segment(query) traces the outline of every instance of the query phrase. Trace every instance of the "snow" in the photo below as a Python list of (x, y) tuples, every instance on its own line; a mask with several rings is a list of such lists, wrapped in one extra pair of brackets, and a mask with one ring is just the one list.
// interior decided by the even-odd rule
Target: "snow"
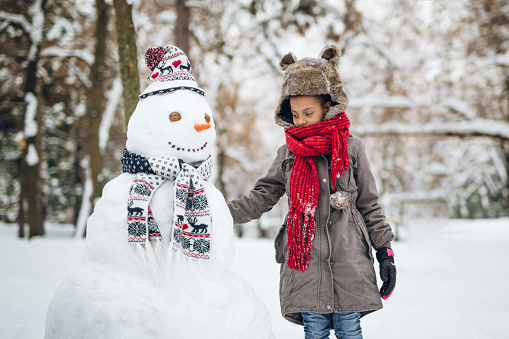
[(468, 105), (469, 104), (460, 99), (456, 97), (451, 97), (446, 99), (443, 103), (444, 106), (449, 108), (456, 112), (460, 113), (461, 114), (468, 119), (473, 119), (476, 117), (475, 110)]
[(120, 98), (122, 95), (122, 85), (120, 79), (118, 77), (113, 81), (113, 85), (107, 96), (109, 99), (105, 110), (103, 115), (99, 129), (99, 146), (102, 153), (104, 153), (108, 140), (109, 142), (110, 129), (113, 123), (114, 119), (115, 112), (120, 100)]
[[(363, 319), (365, 337), (418, 338), (442, 336), (450, 338), (477, 337), (500, 337), (508, 332), (507, 313), (501, 306), (509, 301), (503, 284), (509, 276), (505, 265), (502, 239), (507, 239), (508, 219), (462, 221), (455, 220), (417, 221), (401, 231), (402, 241), (394, 244), (400, 276), (395, 294), (385, 303), (385, 309)], [(15, 226), (0, 224), (0, 244), (3, 254), (0, 258), (0, 328), (0, 338), (40, 338), (44, 332), (45, 313), (49, 301), (71, 265), (77, 262), (86, 247), (81, 239), (71, 239), (72, 227), (56, 225), (49, 228), (47, 237), (29, 242), (17, 240)], [(278, 266), (274, 263), (272, 242), (267, 240), (237, 240), (237, 250), (233, 270), (247, 279), (271, 311), (276, 338), (302, 338), (302, 328), (286, 322), (279, 314), (278, 291)], [(315, 56), (325, 44), (321, 37), (326, 29), (327, 20), (322, 20), (303, 37), (292, 34), (260, 45), (251, 32), (257, 26), (246, 22), (234, 4), (228, 19), (219, 23), (229, 42), (224, 49), (228, 54), (244, 56), (239, 46), (257, 46), (258, 55), (268, 60), (279, 76), (276, 64), (283, 52), (293, 51), (300, 57)], [(409, 126), (401, 123), (352, 127), (353, 132), (360, 134), (393, 133), (405, 135), (440, 134), (483, 134), (508, 139), (509, 127), (508, 122), (477, 119), (463, 123), (451, 122)], [(452, 93), (441, 99), (429, 94), (414, 101), (411, 90), (405, 95), (384, 96), (375, 91), (369, 96), (352, 96), (350, 108), (392, 107), (418, 109), (439, 105), (469, 119), (475, 119), (472, 103)], [(400, 82), (406, 83), (414, 69), (408, 59), (418, 53), (413, 48), (381, 39), (381, 25), (366, 26), (367, 33), (352, 41), (365, 48), (361, 41), (370, 38), (370, 43), (385, 60), (402, 74)], [(426, 61), (430, 68), (422, 77), (430, 82), (448, 67), (453, 67), (454, 80), (462, 80), (470, 67), (484, 68), (509, 64), (506, 54), (480, 58), (467, 68), (468, 60), (447, 65), (439, 55)], [(35, 38), (31, 50), (31, 58), (42, 37), (44, 17), (37, 0), (33, 8), (32, 23), (23, 16), (0, 12), (0, 17), (17, 23)], [(390, 1), (359, 1), (358, 8), (369, 20), (405, 27), (400, 21), (384, 20), (395, 5), (390, 7)], [(423, 193), (417, 186), (416, 191), (383, 196), (393, 202), (444, 199), (449, 191), (440, 188)], [(453, 165), (464, 166), (462, 161), (452, 165), (427, 167), (427, 174), (455, 173), (452, 186), (466, 185), (473, 175), (469, 170), (449, 170)], [(61, 57), (72, 56), (90, 62), (94, 56), (86, 51), (55, 47), (42, 48), (41, 56)], [(418, 1), (425, 19), (416, 18), (416, 27), (422, 19), (425, 25), (447, 25), (450, 20), (435, 19), (432, 1)], [(118, 96), (109, 102), (100, 132), (101, 151), (105, 148)], [(230, 65), (236, 66), (231, 73), (243, 78), (250, 77), (255, 73), (266, 74), (267, 70), (253, 67), (260, 57), (243, 66), (242, 73), (234, 62), (222, 64), (225, 69)], [(279, 25), (269, 18), (280, 9), (270, 0), (258, 14), (259, 21), (268, 20), (275, 31)], [(480, 161), (490, 156), (503, 183), (508, 179), (504, 165), (492, 148), (484, 156), (475, 159)], [(242, 91), (264, 98), (257, 105), (268, 101), (267, 107), (277, 100), (280, 86), (275, 81), (267, 86), (276, 86), (274, 99), (250, 89), (247, 80)], [(256, 163), (246, 162), (239, 149), (227, 148), (227, 155), (241, 160), (245, 170), (257, 171)], [(35, 112), (28, 93), (27, 98), (27, 130), (36, 133)], [(272, 114), (266, 114), (269, 128), (262, 130), (263, 139), (270, 140), (283, 137), (283, 133), (274, 133)], [(342, 63), (350, 58), (367, 72), (378, 73), (354, 53), (345, 55)], [(156, 15), (156, 23), (171, 23), (175, 16), (167, 10)], [(208, 71), (203, 67), (202, 77), (209, 76), (209, 87), (219, 87), (220, 83), (211, 81), (222, 70)], [(359, 75), (357, 70), (342, 66), (345, 70), (347, 88), (354, 88), (354, 81), (347, 78), (349, 73)], [(28, 163), (36, 163), (38, 159), (35, 147), (30, 145)], [(443, 44), (430, 44), (425, 52), (431, 54)], [(85, 114), (85, 104), (76, 107), (76, 117)], [(84, 227), (88, 211), (80, 214), (80, 225)], [(468, 166), (474, 172), (486, 175), (487, 171), (479, 171), (479, 166)], [(406, 32), (389, 31), (394, 37), (402, 37)], [(253, 77), (249, 84), (259, 86), (259, 78)], [(200, 41), (206, 41), (207, 34), (198, 32)], [(190, 1), (189, 6), (204, 6), (198, 1)], [(111, 93), (118, 93), (118, 78)], [(172, 133), (170, 139), (188, 137)], [(366, 82), (364, 88), (350, 93), (363, 93), (368, 86)], [(70, 65), (71, 71), (80, 75), (75, 66)], [(81, 10), (92, 10), (93, 6), (82, 6)], [(84, 211), (91, 208), (85, 198)], [(91, 180), (87, 177), (85, 197)], [(248, 37), (239, 42), (231, 42), (239, 37)], [(497, 182), (488, 186), (495, 192)], [(138, 6), (141, 1), (126, 0)], [(146, 30), (157, 26), (149, 25), (148, 15)], [(57, 33), (57, 24), (49, 34)], [(472, 183), (467, 190), (478, 189)], [(435, 100), (427, 103), (428, 96)], [(134, 13), (135, 19), (143, 15)], [(422, 71), (414, 74), (418, 79)], [(371, 79), (360, 75), (358, 79)]]
[[(147, 213), (145, 205), (138, 205), (140, 213), (133, 217), (126, 209), (129, 200), (142, 200), (137, 192), (130, 189), (139, 180), (134, 173), (123, 173), (107, 183), (87, 223), (86, 250), (80, 261), (75, 263), (54, 293), (47, 311), (44, 334), (48, 338), (157, 338), (167, 338), (169, 332), (175, 338), (187, 337), (191, 325), (195, 337), (216, 337), (237, 338), (242, 335), (260, 339), (272, 339), (269, 314), (263, 303), (255, 294), (249, 284), (229, 270), (234, 254), (233, 221), (224, 198), (210, 181), (200, 179), (201, 173), (195, 172), (191, 164), (204, 161), (210, 157), (210, 150), (216, 136), (211, 110), (204, 96), (189, 90), (178, 90), (167, 93), (160, 93), (140, 100), (128, 124), (126, 148), (131, 152), (151, 158), (147, 160), (157, 174), (143, 177), (154, 187), (154, 192), (149, 192), (150, 202), (148, 213), (152, 212), (163, 241), (129, 243), (126, 234), (130, 219), (146, 218)], [(190, 213), (205, 227), (210, 226), (210, 260), (200, 260), (187, 257), (189, 249), (196, 250), (198, 241), (179, 247), (170, 245), (170, 236), (181, 217), (181, 225), (191, 224)], [(174, 198), (177, 182), (184, 187), (190, 186), (190, 179), (195, 190), (203, 188), (211, 213), (181, 208), (181, 213), (175, 208), (180, 205)], [(159, 89), (183, 85), (182, 80), (152, 83), (147, 89), (152, 90), (155, 85)], [(75, 234), (80, 234), (89, 210), (85, 207), (80, 213), (79, 225)], [(178, 175), (176, 179), (169, 174), (170, 169), (164, 170), (170, 160), (175, 163), (173, 174)], [(182, 235), (203, 237), (201, 233), (197, 235), (182, 228)], [(177, 158), (184, 161), (179, 175)], [(170, 111), (178, 115), (178, 119), (168, 119)], [(144, 235), (131, 233), (136, 238)], [(88, 201), (82, 205), (88, 207)]]
[(368, 43), (373, 47), (385, 58), (392, 68), (399, 70), (402, 68), (401, 64), (394, 53), (388, 48), (379, 43), (377, 39), (370, 33), (368, 29), (364, 28), (364, 32), (368, 39)]
[(260, 170), (261, 168), (260, 164), (256, 162), (251, 160), (250, 157), (245, 154), (242, 150), (234, 148), (235, 147), (227, 147), (225, 150), (225, 154), (229, 157), (236, 160), (241, 167), (242, 167), (244, 171), (249, 172), (261, 171)]
[(390, 134), (413, 135), (446, 134), (461, 135), (479, 135), (497, 137), (505, 139), (509, 139), (509, 123), (501, 120), (493, 120), (477, 118), (469, 121), (445, 122), (439, 122), (420, 125), (410, 125), (398, 122), (392, 122), (376, 125), (356, 125), (351, 128), (353, 134), (365, 135)]
[(396, 108), (409, 108), (414, 107), (417, 105), (411, 101), (407, 97), (395, 95), (391, 96), (382, 96), (370, 95), (363, 97), (354, 97), (349, 99), (349, 107), (352, 108), (373, 107)]
[(38, 130), (36, 118), (36, 114), (38, 105), (38, 101), (36, 96), (30, 92), (25, 93), (25, 101), (27, 105), (26, 109), (25, 118), (25, 123), (24, 132), (26, 138), (36, 136)]
[[(8, 22), (16, 23), (17, 24), (21, 26), (26, 32), (30, 32), (30, 25), (28, 21), (26, 19), (24, 15), (19, 14), (15, 14), (2, 11), (0, 11), (0, 19), (2, 19)], [(1, 27), (5, 27), (6, 25), (5, 24)]]
[[(146, 156), (163, 157), (178, 157), (188, 163), (205, 160), (210, 153), (209, 148), (214, 142), (216, 135), (213, 113), (205, 97), (188, 90), (180, 90), (164, 95), (154, 95), (139, 102), (136, 109), (129, 121), (127, 131), (127, 140), (126, 147), (131, 152)], [(205, 113), (212, 117), (210, 121), (211, 128), (200, 132), (194, 129), (195, 124), (205, 122)], [(172, 112), (177, 112), (181, 114), (181, 120), (170, 123), (168, 116)], [(194, 148), (197, 152), (190, 152)], [(170, 147), (169, 143), (177, 148)]]
[(90, 216), (91, 206), (90, 198), (93, 190), (93, 186), (91, 174), (90, 163), (89, 157), (88, 156), (81, 160), (81, 165), (85, 170), (85, 174), (86, 180), (84, 186), (81, 205), (78, 217), (76, 224), (76, 228), (75, 237), (80, 238), (84, 233), (89, 216)]
[[(400, 234), (401, 240), (393, 243), (398, 273), (398, 281), (395, 292), (384, 304), (384, 309), (362, 318), (362, 325), (365, 338), (413, 338), (504, 338), (509, 330), (509, 312), (506, 307), (509, 300), (509, 293), (506, 286), (509, 279), (509, 269), (506, 263), (506, 242), (509, 237), (509, 218), (497, 219), (457, 220), (414, 220), (401, 227)], [(85, 249), (85, 240), (72, 238), (73, 228), (69, 225), (47, 225), (47, 236), (29, 241), (16, 239), (17, 227), (11, 224), (0, 224), (0, 245), (2, 251), (0, 265), (0, 339), (19, 339), (43, 338), (46, 310), (55, 290), (71, 266), (79, 260)], [(279, 265), (275, 263), (272, 239), (236, 239), (236, 250), (232, 270), (248, 281), (270, 311), (275, 339), (304, 338), (302, 328), (284, 320), (280, 314), (278, 297)]]
[(75, 57), (84, 61), (88, 64), (92, 65), (94, 61), (94, 55), (88, 51), (84, 50), (78, 50), (62, 48), (57, 46), (53, 46), (51, 47), (47, 47), (41, 50), (40, 55), (42, 57), (55, 57), (63, 59), (70, 57)]
[(479, 59), (475, 61), (475, 66), (477, 67), (476, 71), (477, 70), (484, 67), (495, 66), (505, 66), (505, 67), (509, 66), (509, 54), (503, 54), (505, 55), (498, 54), (492, 57), (479, 58)]
[(28, 54), (27, 59), (31, 61), (35, 60), (37, 51), (43, 39), (43, 28), (45, 20), (44, 13), (42, 7), (42, 0), (36, 0), (29, 9), (29, 11), (32, 17), (32, 21), (29, 32), (31, 43)]
[(34, 166), (38, 164), (39, 162), (39, 157), (36, 149), (34, 145), (35, 144), (30, 144), (28, 148), (27, 156), (26, 157), (26, 161), (27, 165), (32, 166)]

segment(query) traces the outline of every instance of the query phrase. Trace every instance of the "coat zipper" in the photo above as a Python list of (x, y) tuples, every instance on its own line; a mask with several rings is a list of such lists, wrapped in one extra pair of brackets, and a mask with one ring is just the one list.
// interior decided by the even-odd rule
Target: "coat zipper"
[[(328, 211), (327, 220), (325, 225), (328, 244), (328, 256), (327, 265), (330, 272), (331, 293), (332, 301), (331, 310), (335, 311), (334, 310), (335, 306), (334, 293), (333, 274), (331, 264), (331, 259), (332, 249), (329, 231), (330, 221), (330, 206), (328, 206)], [(327, 174), (326, 179), (326, 185), (327, 189), (326, 192), (328, 192), (329, 196), (327, 200), (328, 202), (330, 198), (330, 184), (328, 176), (328, 172)], [(324, 159), (326, 163), (328, 169), (328, 164), (327, 160), (324, 155), (321, 155), (323, 159)]]

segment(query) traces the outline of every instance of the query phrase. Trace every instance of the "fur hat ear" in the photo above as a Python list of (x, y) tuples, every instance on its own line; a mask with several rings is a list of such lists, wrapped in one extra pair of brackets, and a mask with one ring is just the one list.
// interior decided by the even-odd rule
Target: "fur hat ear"
[(337, 65), (339, 61), (341, 54), (341, 50), (339, 49), (334, 45), (329, 45), (325, 47), (324, 48), (320, 53), (320, 57), (327, 60), (335, 65)]
[(287, 67), (297, 61), (297, 57), (292, 53), (290, 52), (284, 56), (283, 57), (280, 62), (279, 65), (281, 70), (286, 70)]

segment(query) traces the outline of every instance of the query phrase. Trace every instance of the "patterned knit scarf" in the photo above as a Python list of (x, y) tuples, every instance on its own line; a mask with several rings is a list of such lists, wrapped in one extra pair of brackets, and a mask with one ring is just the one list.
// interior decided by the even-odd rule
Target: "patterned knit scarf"
[(145, 157), (129, 152), (126, 148), (121, 159), (123, 173), (124, 172), (137, 174), (130, 188), (127, 211), (128, 241), (132, 243), (161, 242), (161, 234), (149, 207), (151, 198), (156, 190), (167, 180), (174, 180), (173, 230), (172, 245), (181, 250), (183, 254), (189, 257), (199, 259), (210, 259), (210, 230), (212, 223), (210, 209), (203, 183), (211, 177), (212, 161), (210, 157), (196, 168), (180, 159), (172, 157)]
[(291, 172), (290, 185), (290, 206), (287, 225), (289, 252), (288, 267), (300, 271), (304, 271), (308, 268), (315, 224), (314, 219), (319, 197), (319, 181), (316, 166), (316, 155), (323, 154), (331, 154), (331, 179), (334, 184), (334, 190), (336, 185), (336, 178), (345, 173), (349, 164), (347, 139), (349, 135), (350, 121), (344, 112), (335, 117), (307, 127), (290, 127), (285, 130), (287, 144), (290, 150), (296, 154)]

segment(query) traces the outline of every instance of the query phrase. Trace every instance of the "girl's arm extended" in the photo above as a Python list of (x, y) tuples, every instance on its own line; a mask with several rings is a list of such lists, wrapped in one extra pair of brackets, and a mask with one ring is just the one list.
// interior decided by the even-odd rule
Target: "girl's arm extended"
[(248, 195), (238, 199), (232, 200), (228, 205), (235, 224), (236, 223), (245, 223), (258, 218), (264, 213), (272, 209), (273, 206), (278, 202), (280, 198), (285, 192), (284, 180), (282, 174), (282, 162), (283, 158), (282, 153), (282, 148), (280, 148), (274, 161), (268, 171), (267, 174), (256, 182), (254, 187)]

